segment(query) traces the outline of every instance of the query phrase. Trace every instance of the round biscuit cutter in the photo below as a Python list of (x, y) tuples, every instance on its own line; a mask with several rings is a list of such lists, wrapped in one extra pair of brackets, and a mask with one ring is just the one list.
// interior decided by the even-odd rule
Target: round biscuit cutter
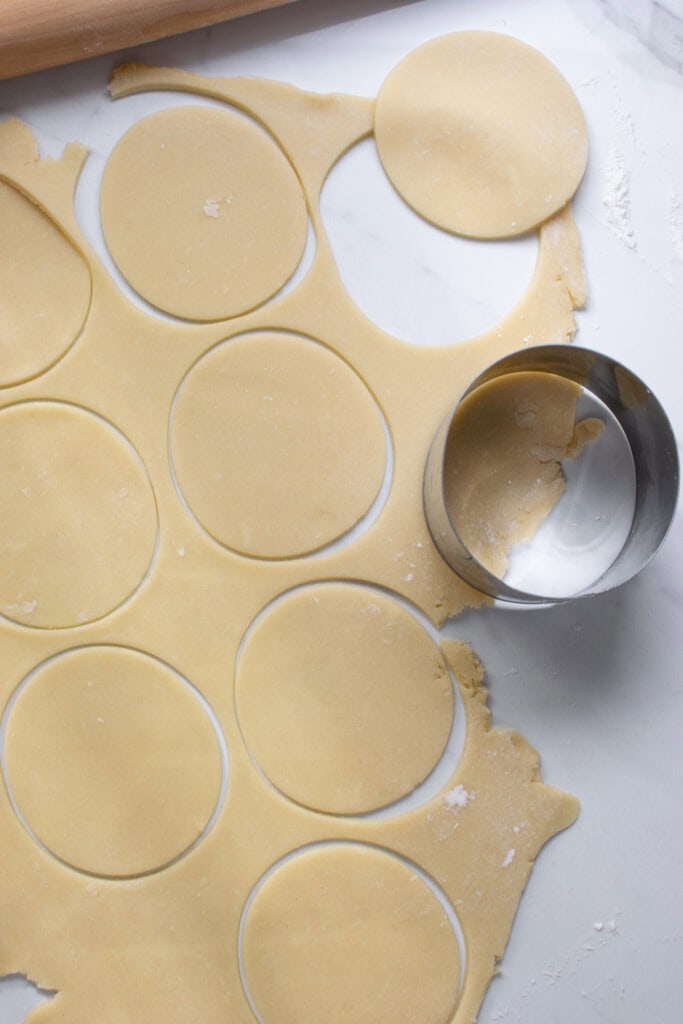
[[(440, 426), (430, 449), (425, 470), (423, 494), (425, 516), (433, 539), (443, 558), (460, 577), (482, 593), (507, 602), (529, 605), (546, 605), (602, 593), (622, 584), (637, 574), (651, 559), (661, 544), (670, 526), (676, 506), (679, 481), (679, 466), (675, 440), (670, 423), (660, 403), (643, 382), (627, 368), (601, 353), (572, 345), (549, 344), (516, 351), (492, 364), (472, 382)], [(444, 484), (445, 456), (452, 422), (461, 401), (480, 387), (497, 378), (522, 372), (538, 372), (555, 375), (573, 381), (604, 404), (618, 422), (630, 447), (635, 473), (634, 512), (627, 538), (616, 557), (602, 574), (584, 589), (564, 596), (553, 596), (516, 588), (494, 574), (475, 558), (460, 536), (447, 507)]]

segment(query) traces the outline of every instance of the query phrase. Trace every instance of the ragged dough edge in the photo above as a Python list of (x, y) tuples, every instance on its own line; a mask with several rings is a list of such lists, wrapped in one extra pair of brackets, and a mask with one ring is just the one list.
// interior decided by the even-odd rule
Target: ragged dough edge
[[(538, 852), (551, 837), (575, 822), (579, 809), (576, 798), (542, 782), (539, 756), (516, 730), (491, 727), (483, 665), (465, 641), (442, 641), (441, 648), (461, 694), (466, 714), (466, 737), (463, 753), (454, 774), (436, 797), (404, 818), (387, 824), (380, 841), (426, 870), (450, 900), (462, 927), (466, 948), (464, 984), (452, 1020), (454, 1024), (469, 1024), (476, 1021), (478, 1010), (507, 944), (517, 908)], [(447, 805), (447, 794), (459, 793), (460, 804)], [(505, 853), (514, 850), (511, 863), (504, 865)], [(502, 871), (507, 886), (499, 880)]]
[(41, 209), (87, 260), (93, 255), (83, 251), (82, 238), (75, 216), (73, 201), (76, 185), (89, 152), (88, 147), (79, 142), (71, 142), (66, 145), (61, 156), (57, 159), (41, 156), (37, 140), (28, 126), (16, 117), (0, 122), (0, 177), (20, 192)]
[(569, 203), (541, 227), (544, 236), (551, 249), (559, 270), (567, 287), (575, 309), (582, 309), (587, 305), (588, 296), (578, 231), (571, 209), (571, 204)]
[[(453, 780), (454, 785), (460, 777), (466, 790), (472, 762), (487, 750), (498, 755), (507, 750), (509, 759), (516, 761), (517, 774), (528, 795), (543, 806), (544, 818), (541, 824), (536, 814), (537, 833), (521, 857), (518, 849), (511, 864), (505, 867), (500, 863), (499, 870), (517, 872), (517, 882), (507, 925), (503, 924), (494, 940), (492, 957), (490, 941), (483, 943), (487, 952), (478, 958), (475, 922), (468, 928), (462, 906), (455, 906), (464, 929), (467, 952), (467, 967), (461, 998), (454, 1017), (454, 1024), (474, 1024), (482, 1001), (507, 947), (514, 918), (536, 858), (542, 847), (555, 835), (573, 824), (579, 813), (579, 804), (575, 797), (543, 782), (540, 771), (540, 756), (518, 731), (499, 727), (491, 728), (487, 689), (484, 685), (484, 669), (477, 656), (467, 644), (461, 641), (446, 641), (440, 646), (455, 677), (465, 706), (467, 721), (466, 738), (460, 768)], [(497, 758), (497, 771), (502, 771)], [(480, 911), (478, 907), (475, 920), (479, 918)]]

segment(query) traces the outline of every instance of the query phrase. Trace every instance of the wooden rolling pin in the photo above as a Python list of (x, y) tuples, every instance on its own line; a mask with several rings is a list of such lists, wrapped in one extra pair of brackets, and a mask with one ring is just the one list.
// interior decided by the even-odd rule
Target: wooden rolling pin
[(69, 63), (123, 48), (149, 42), (188, 30), (203, 27), (259, 10), (279, 6), (292, 0), (0, 0), (0, 79), (7, 79), (29, 72)]

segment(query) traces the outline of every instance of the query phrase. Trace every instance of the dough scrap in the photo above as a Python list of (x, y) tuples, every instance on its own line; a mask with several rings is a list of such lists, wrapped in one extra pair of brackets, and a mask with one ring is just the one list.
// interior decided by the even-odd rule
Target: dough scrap
[(101, 187), (101, 215), (105, 238), (113, 258), (130, 284), (149, 302), (168, 312), (190, 320), (209, 321), (234, 317), (268, 300), (289, 278), (301, 260), (307, 236), (307, 212), (301, 187), (285, 156), (263, 129), (234, 111), (200, 107), (184, 107), (154, 113), (134, 125), (118, 142), (106, 164)]
[[(387, 818), (318, 814), (282, 796), (257, 771), (244, 745), (234, 707), (234, 667), (241, 641), (259, 611), (285, 591), (324, 580), (362, 580), (408, 599), (437, 625), (467, 606), (479, 606), (485, 601), (450, 572), (431, 542), (421, 504), (423, 470), (429, 446), (440, 422), (470, 381), (497, 358), (525, 344), (569, 340), (575, 329), (573, 310), (584, 296), (578, 235), (568, 206), (539, 229), (538, 263), (528, 289), (506, 319), (476, 339), (439, 349), (417, 348), (381, 332), (357, 310), (340, 284), (318, 209), (319, 190), (332, 165), (350, 146), (372, 133), (374, 101), (355, 97), (311, 95), (285, 84), (252, 79), (212, 79), (170, 69), (126, 65), (113, 79), (114, 96), (150, 89), (181, 89), (237, 106), (270, 130), (299, 174), (317, 241), (313, 264), (297, 287), (229, 324), (173, 324), (145, 314), (127, 301), (89, 250), (73, 214), (73, 191), (84, 157), (83, 146), (69, 145), (60, 160), (40, 161), (29, 130), (13, 121), (0, 125), (0, 174), (43, 208), (87, 256), (93, 281), (93, 306), (78, 344), (48, 373), (4, 394), (0, 420), (13, 402), (56, 400), (93, 407), (118, 426), (144, 458), (159, 510), (158, 549), (151, 572), (129, 600), (98, 621), (61, 630), (35, 629), (0, 620), (0, 705), (9, 700), (23, 679), (48, 660), (82, 644), (130, 646), (175, 667), (197, 687), (216, 712), (227, 746), (230, 770), (225, 801), (208, 835), (189, 853), (162, 870), (134, 879), (95, 879), (66, 866), (34, 842), (0, 789), (0, 921), (0, 974), (22, 972), (58, 994), (35, 1013), (41, 1024), (91, 1024), (94, 1006), (100, 1024), (145, 1020), (153, 1024), (254, 1024), (236, 956), (245, 901), (269, 868), (297, 849), (335, 839), (394, 851), (430, 876), (457, 911), (467, 950), (467, 965), (452, 1024), (471, 1024), (505, 948), (520, 896), (540, 846), (577, 816), (576, 800), (540, 781), (538, 757), (517, 733), (489, 727), (481, 665), (463, 643), (441, 645), (463, 700), (466, 732), (462, 759), (440, 791), (412, 810)], [(320, 340), (354, 370), (377, 401), (391, 434), (394, 459), (391, 487), (380, 516), (346, 545), (329, 547), (306, 559), (266, 560), (243, 557), (214, 542), (178, 498), (169, 460), (169, 429), (174, 399), (192, 367), (220, 342), (274, 330)], [(117, 783), (121, 800), (128, 786), (122, 774)], [(129, 569), (132, 556), (123, 552), (120, 561)], [(515, 858), (501, 866), (514, 846)]]
[(87, 873), (122, 878), (158, 870), (188, 849), (204, 831), (218, 800), (222, 774), (220, 749), (211, 721), (188, 685), (167, 666), (143, 653), (120, 647), (96, 646), (69, 650), (39, 667), (21, 690), (8, 715), (5, 743), (6, 777), (19, 810), (31, 831), (49, 850), (66, 863)]
[(388, 853), (369, 846), (336, 844), (305, 851), (277, 868), (260, 887), (246, 913), (242, 945), (246, 985), (264, 1024), (349, 1024), (395, 1024), (400, 1021), (424, 1024), (442, 1024), (451, 1017), (458, 995), (460, 959), (456, 937), (439, 900), (412, 868)]
[(3, 475), (0, 499), (0, 614), (26, 625), (48, 628), (75, 626), (101, 618), (122, 603), (141, 582), (152, 561), (157, 533), (157, 511), (153, 492), (145, 467), (136, 452), (119, 432), (93, 412), (71, 405), (50, 400), (11, 405), (0, 410), (0, 463)]
[(16, 384), (42, 373), (64, 355), (79, 334), (88, 312), (91, 293), (90, 274), (85, 260), (55, 223), (15, 188), (0, 179), (0, 353), (0, 389)]
[(553, 216), (571, 199), (583, 175), (587, 158), (587, 138), (583, 114), (573, 91), (554, 65), (535, 49), (512, 37), (492, 32), (466, 31), (436, 38), (415, 49), (392, 70), (378, 93), (374, 130), (379, 156), (394, 187), (419, 214), (439, 226), (456, 233), (479, 238), (498, 238), (521, 234)]
[(367, 513), (380, 488), (385, 471), (386, 449), (382, 419), (376, 404), (361, 380), (337, 355), (309, 338), (273, 332), (250, 334), (216, 347), (201, 358), (180, 386), (175, 402), (171, 427), (171, 452), (179, 489), (199, 521), (218, 542), (240, 553), (261, 558), (289, 558), (315, 551), (347, 532)]
[(380, 591), (351, 583), (331, 583), (309, 586), (288, 595), (266, 611), (247, 636), (238, 661), (235, 685), (237, 716), (248, 748), (267, 778), (285, 794), (303, 804), (328, 813), (359, 814), (384, 806), (411, 792), (436, 765), (448, 741), (453, 715), (452, 685), (442, 656), (418, 621), (396, 601)]
[(505, 376), (487, 383), (465, 398), (452, 421), (444, 463), (444, 487), (451, 520), (463, 541), (478, 561), (500, 578), (506, 573), (511, 548), (531, 539), (564, 492), (565, 482), (560, 461), (578, 456), (585, 443), (595, 437), (603, 427), (601, 421), (591, 418), (575, 424), (574, 405), (580, 389), (572, 382), (550, 374), (530, 372)]

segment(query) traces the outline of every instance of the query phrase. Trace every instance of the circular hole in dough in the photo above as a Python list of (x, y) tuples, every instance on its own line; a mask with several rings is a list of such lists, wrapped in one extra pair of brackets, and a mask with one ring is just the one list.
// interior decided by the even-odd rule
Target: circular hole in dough
[(99, 619), (120, 605), (142, 581), (153, 560), (158, 526), (156, 503), (145, 467), (136, 451), (117, 429), (97, 415), (79, 407), (55, 401), (31, 401), (0, 409), (0, 464), (3, 473), (0, 500), (0, 614), (25, 625), (50, 628), (75, 626)]
[(308, 224), (306, 204), (298, 178), (282, 151), (267, 133), (247, 117), (230, 110), (182, 106), (148, 115), (125, 133), (112, 152), (102, 178), (100, 204), (103, 232), (113, 259), (132, 287), (154, 306), (182, 318), (201, 321), (219, 320), (242, 314), (271, 298), (295, 271), (305, 248)]
[(245, 555), (263, 558), (289, 558), (311, 553), (348, 532), (368, 512), (381, 487), (387, 459), (383, 420), (376, 403), (363, 382), (345, 362), (322, 345), (304, 337), (274, 332), (247, 335), (222, 343), (200, 358), (179, 386), (171, 417), (171, 455), (179, 492), (198, 521), (219, 543)]
[(7, 715), (3, 750), (6, 780), (18, 813), (33, 836), (61, 861), (87, 873), (110, 877), (131, 877), (161, 869), (190, 848), (203, 833), (219, 800), (223, 772), (220, 743), (210, 718), (192, 686), (173, 669), (149, 655), (125, 647), (95, 646), (69, 650), (40, 665), (21, 685)]
[(339, 843), (309, 849), (281, 864), (257, 889), (244, 914), (241, 941), (243, 977), (249, 1000), (263, 1024), (387, 1024), (442, 1024), (451, 1019), (458, 997), (460, 960), (457, 939), (441, 901), (410, 865), (389, 852), (361, 844)]
[(265, 610), (246, 634), (236, 669), (236, 710), (246, 747), (267, 778), (286, 796), (312, 809), (335, 814), (361, 814), (392, 803), (415, 789), (436, 766), (447, 744), (453, 719), (454, 700), (451, 679), (440, 652), (424, 628), (398, 601), (381, 591), (362, 584), (331, 582), (308, 585), (285, 595)]
[(442, 36), (414, 50), (389, 73), (378, 94), (375, 118), (376, 147), (387, 174), (400, 195), (422, 216), (437, 225), (460, 234), (482, 238), (495, 238), (521, 234), (549, 218), (571, 199), (586, 168), (587, 138), (583, 113), (570, 86), (550, 61), (529, 45), (502, 34), (470, 31)]
[(373, 139), (365, 139), (346, 152), (332, 169), (325, 182), (319, 207), (341, 279), (356, 305), (382, 329), (409, 342), (424, 345), (446, 345), (469, 339), (491, 328), (509, 312), (531, 282), (537, 257), (538, 241), (534, 232), (512, 239), (485, 241), (462, 237), (443, 230), (416, 215), (392, 187), (380, 163)]
[(84, 259), (53, 221), (37, 206), (6, 182), (0, 181), (0, 344), (0, 387), (13, 385), (39, 375), (60, 359), (78, 336), (88, 312), (91, 292), (90, 272)]

